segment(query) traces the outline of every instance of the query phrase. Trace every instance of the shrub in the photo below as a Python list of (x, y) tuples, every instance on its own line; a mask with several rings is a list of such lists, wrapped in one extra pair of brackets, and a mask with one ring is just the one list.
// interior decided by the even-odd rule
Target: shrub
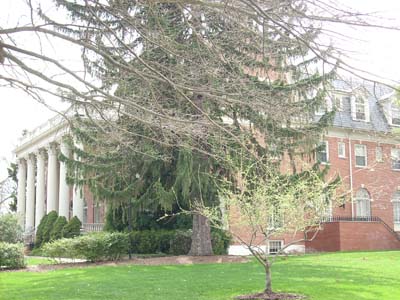
[(145, 254), (157, 253), (159, 248), (159, 245), (155, 231), (146, 230), (144, 231), (135, 231), (130, 234), (130, 239), (132, 250), (134, 253)]
[(159, 252), (166, 253), (166, 254), (170, 253), (171, 249), (171, 244), (173, 239), (175, 235), (175, 231), (168, 231), (164, 230), (158, 232), (159, 236), (158, 238), (159, 246)]
[(17, 268), (21, 268), (25, 266), (23, 248), (23, 244), (21, 243), (13, 244), (4, 242), (0, 242), (0, 268), (4, 267), (13, 269)]
[(47, 219), (43, 230), (42, 239), (42, 244), (46, 243), (50, 241), (50, 234), (54, 227), (54, 225), (58, 217), (58, 215), (56, 211), (52, 211), (47, 215)]
[(37, 229), (35, 241), (35, 247), (36, 249), (40, 248), (43, 243), (43, 238), (44, 230), (46, 226), (48, 216), (47, 214), (42, 217), (42, 218)]
[(53, 241), (62, 238), (62, 233), (64, 226), (68, 223), (67, 219), (63, 216), (59, 216), (55, 222), (53, 228), (50, 233), (50, 240)]
[(171, 244), (170, 253), (174, 255), (186, 255), (190, 251), (191, 243), (191, 236), (192, 234), (190, 230), (186, 231), (176, 231), (171, 242)]
[(73, 238), (65, 238), (53, 241), (43, 246), (43, 251), (47, 256), (60, 259), (64, 257), (75, 258), (84, 258), (93, 262), (99, 261), (104, 259), (111, 260), (119, 260), (124, 255), (128, 254), (128, 234), (124, 233), (110, 233), (103, 232), (99, 233), (95, 233)]
[(232, 239), (230, 234), (226, 231), (220, 230), (213, 230), (211, 233), (212, 243), (213, 253), (216, 255), (223, 255), (227, 254), (229, 245), (230, 245), (231, 239)]
[(60, 260), (65, 257), (71, 258), (75, 258), (77, 257), (77, 253), (74, 249), (74, 241), (71, 240), (73, 239), (59, 239), (45, 244), (42, 248), (42, 254), (49, 257), (56, 259), (58, 258)]
[(63, 228), (62, 232), (62, 236), (65, 238), (72, 238), (80, 235), (80, 231), (82, 223), (81, 222), (75, 215)]
[(86, 259), (92, 262), (101, 261), (105, 256), (105, 245), (102, 233), (94, 233), (75, 238), (70, 241), (73, 245), (74, 251), (76, 251), (77, 255)]
[(12, 214), (6, 214), (0, 216), (0, 242), (13, 243), (17, 243), (22, 241), (22, 231), (23, 233), (21, 226), (18, 224), (18, 220), (16, 216)]
[(128, 234), (115, 232), (116, 233), (103, 233), (104, 237), (103, 237), (105, 245), (104, 246), (104, 251), (105, 251), (104, 255), (107, 259), (112, 260), (119, 260), (122, 256), (128, 254), (129, 240)]

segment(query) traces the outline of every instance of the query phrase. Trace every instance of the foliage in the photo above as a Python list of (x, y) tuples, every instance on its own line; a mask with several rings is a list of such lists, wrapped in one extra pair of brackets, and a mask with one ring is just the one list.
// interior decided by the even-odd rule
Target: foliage
[(80, 220), (79, 220), (77, 216), (75, 216), (69, 220), (68, 224), (65, 225), (62, 230), (62, 237), (67, 238), (72, 238), (80, 235), (80, 231), (82, 224)]
[(0, 268), (4, 267), (12, 269), (21, 268), (25, 267), (24, 256), (24, 248), (22, 243), (18, 243), (16, 244), (14, 243), (0, 242)]
[(94, 233), (72, 238), (65, 238), (53, 241), (43, 246), (44, 253), (50, 257), (60, 259), (64, 257), (75, 258), (84, 258), (92, 262), (100, 261), (105, 259), (108, 260), (118, 260), (123, 256), (127, 254), (129, 244), (128, 239), (128, 235), (123, 233), (107, 233), (104, 232), (100, 233)]
[(13, 184), (10, 191), (8, 191), (9, 195), (8, 196), (9, 199), (12, 199), (12, 201), (9, 205), (10, 211), (15, 212), (17, 211), (17, 190), (18, 182), (17, 177), (18, 165), (15, 163), (10, 163), (10, 166), (7, 168), (8, 178), (12, 180)]
[(50, 257), (54, 259), (59, 259), (60, 263), (61, 262), (61, 258), (65, 258), (66, 257), (71, 258), (75, 258), (77, 257), (77, 253), (74, 248), (74, 241), (75, 240), (71, 239), (62, 238), (62, 239), (55, 240), (50, 242), (43, 245), (41, 249), (43, 255)]
[(41, 242), (42, 246), (43, 244), (49, 242), (51, 239), (50, 235), (58, 218), (58, 214), (56, 211), (52, 211), (47, 214), (46, 222), (43, 228), (42, 240)]
[(45, 242), (44, 236), (44, 232), (46, 227), (48, 216), (47, 214), (43, 216), (37, 228), (36, 234), (35, 241), (34, 245), (35, 249), (39, 249)]
[[(146, 230), (144, 231), (134, 231), (130, 233), (116, 232), (107, 232), (93, 233), (70, 239), (64, 238), (46, 243), (43, 247), (43, 254), (50, 257), (59, 259), (63, 257), (78, 258), (84, 258), (90, 261), (111, 260), (119, 260), (122, 256), (127, 255), (129, 243), (131, 243), (132, 252), (138, 254), (154, 254), (161, 253), (177, 255), (185, 255), (189, 252), (191, 244), (191, 231), (173, 230)], [(220, 230), (213, 232), (213, 246), (215, 250), (215, 254), (226, 254), (230, 239), (228, 235)]]
[(116, 232), (112, 233), (103, 233), (104, 237), (103, 236), (105, 246), (104, 247), (104, 255), (107, 260), (118, 260), (128, 253), (129, 242), (129, 238), (127, 234)]
[(21, 227), (18, 223), (18, 221), (17, 216), (16, 216), (12, 214), (3, 214), (5, 215), (0, 215), (0, 242), (13, 243), (17, 243), (22, 241), (22, 235), (23, 231)]
[(211, 231), (212, 243), (213, 253), (216, 255), (224, 255), (228, 254), (228, 249), (230, 244), (232, 240), (230, 233), (224, 230), (221, 230), (215, 229)]
[(63, 230), (63, 229), (68, 223), (67, 219), (63, 216), (59, 216), (55, 222), (53, 228), (50, 233), (50, 241), (53, 241), (62, 238)]
[[(132, 229), (137, 231), (148, 230), (166, 230), (179, 229), (186, 230), (192, 228), (192, 219), (190, 215), (184, 214), (173, 214), (176, 212), (172, 212), (172, 216), (165, 217), (165, 211), (158, 209), (154, 211), (150, 210), (138, 211), (134, 210), (132, 218)], [(105, 224), (104, 231), (128, 231), (128, 221), (127, 212), (128, 208), (124, 206), (114, 207), (110, 204), (106, 212)]]
[(190, 231), (177, 231), (174, 236), (172, 241), (171, 242), (170, 253), (174, 255), (186, 255), (189, 253), (191, 245), (192, 240), (191, 238), (192, 236)]

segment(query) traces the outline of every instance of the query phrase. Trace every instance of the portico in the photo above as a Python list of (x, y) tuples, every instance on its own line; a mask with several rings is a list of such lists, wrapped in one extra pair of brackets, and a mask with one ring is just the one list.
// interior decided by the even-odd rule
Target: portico
[(57, 211), (60, 216), (65, 216), (68, 221), (71, 217), (76, 216), (83, 222), (84, 212), (84, 201), (80, 187), (68, 185), (66, 181), (67, 173), (67, 165), (63, 162), (59, 161), (59, 153), (69, 158), (73, 154), (64, 138), (70, 134), (68, 124), (61, 116), (56, 116), (32, 131), (26, 132), (18, 142), (18, 146), (14, 150), (18, 164), (17, 211), (20, 223), (27, 233), (33, 233), (37, 228), (43, 216), (51, 211)]

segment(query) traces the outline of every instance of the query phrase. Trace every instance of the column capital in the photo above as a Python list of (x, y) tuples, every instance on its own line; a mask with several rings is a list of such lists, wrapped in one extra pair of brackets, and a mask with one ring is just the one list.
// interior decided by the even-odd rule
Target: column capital
[(35, 163), (36, 159), (36, 154), (34, 153), (29, 153), (27, 158), (26, 160), (28, 164)]
[(20, 157), (22, 158), (17, 158), (17, 163), (19, 166), (24, 165), (26, 165), (26, 160), (28, 160), (24, 157)]
[(47, 147), (47, 151), (49, 156), (56, 155), (57, 155), (58, 148), (57, 144), (53, 142), (54, 143), (50, 143)]
[(38, 149), (34, 152), (34, 156), (35, 155), (37, 159), (40, 158), (45, 158), (46, 154), (46, 149), (44, 148), (40, 148)]

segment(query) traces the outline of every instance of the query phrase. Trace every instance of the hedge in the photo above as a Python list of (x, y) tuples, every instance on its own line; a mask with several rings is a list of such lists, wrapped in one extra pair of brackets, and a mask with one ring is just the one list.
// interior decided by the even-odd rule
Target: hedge
[(43, 246), (43, 250), (44, 254), (55, 259), (60, 259), (64, 257), (75, 258), (83, 258), (93, 262), (104, 260), (117, 260), (128, 253), (128, 235), (123, 233), (110, 233), (102, 232), (100, 233), (94, 233), (70, 239), (66, 238), (61, 239), (48, 243)]
[(21, 268), (25, 267), (24, 256), (24, 252), (23, 244), (21, 243), (13, 244), (4, 242), (0, 242), (0, 268), (8, 268), (12, 269)]
[[(106, 232), (94, 233), (70, 239), (65, 238), (48, 243), (43, 246), (43, 253), (53, 258), (60, 258), (64, 257), (77, 258), (84, 258), (93, 262), (103, 260), (118, 260), (123, 256), (128, 254), (129, 244), (133, 253), (140, 254), (151, 254), (162, 253), (176, 255), (185, 255), (189, 252), (191, 245), (191, 231), (153, 230), (146, 231), (134, 231), (129, 234), (116, 232), (112, 233)], [(221, 231), (212, 231), (212, 241), (214, 254), (226, 254), (230, 239), (229, 235)]]
[[(132, 252), (140, 254), (148, 254), (161, 253), (177, 255), (185, 255), (190, 251), (191, 243), (191, 237), (192, 233), (190, 229), (185, 231), (181, 230), (172, 231), (174, 230), (147, 230), (145, 231), (135, 231), (130, 234)], [(212, 231), (212, 241), (213, 251), (215, 255), (220, 255), (227, 254), (227, 250), (229, 246), (231, 239), (229, 234), (221, 230)]]

